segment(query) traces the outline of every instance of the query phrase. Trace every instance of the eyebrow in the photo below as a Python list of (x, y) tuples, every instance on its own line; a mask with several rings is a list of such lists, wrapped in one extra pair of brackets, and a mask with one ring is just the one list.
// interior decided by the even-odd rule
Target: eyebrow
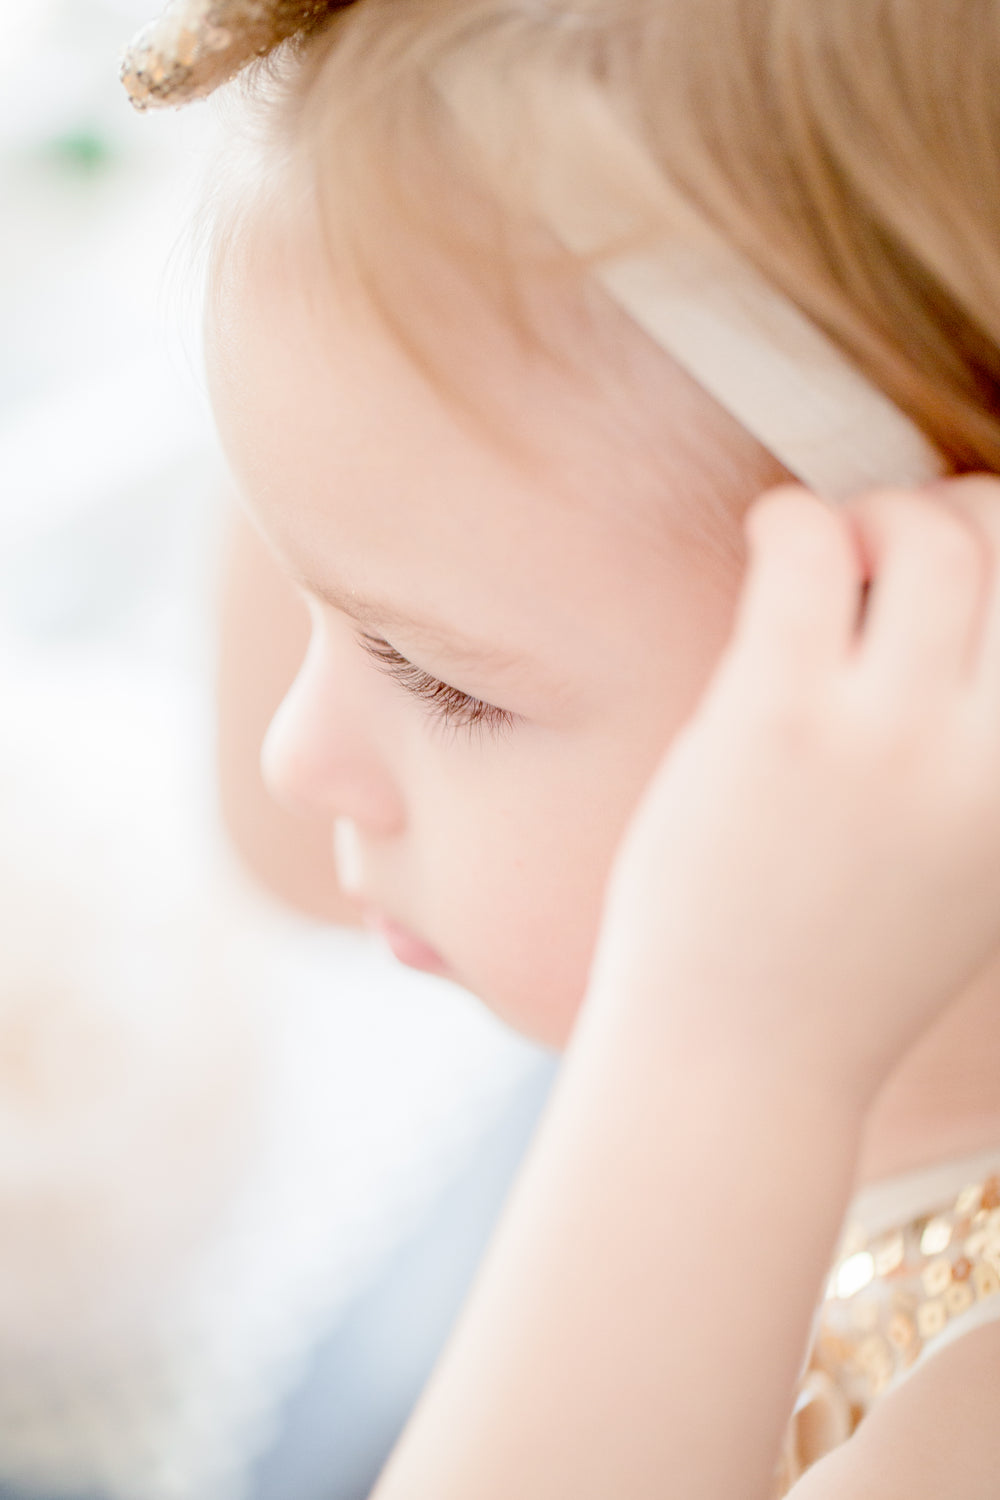
[(487, 666), (496, 671), (523, 669), (538, 671), (538, 664), (532, 659), (465, 636), (439, 623), (423, 619), (374, 600), (364, 600), (349, 591), (343, 591), (330, 584), (310, 579), (296, 570), (291, 575), (293, 582), (312, 597), (348, 616), (361, 626), (374, 631), (400, 629), (431, 647), (442, 650), (453, 662), (473, 666)]

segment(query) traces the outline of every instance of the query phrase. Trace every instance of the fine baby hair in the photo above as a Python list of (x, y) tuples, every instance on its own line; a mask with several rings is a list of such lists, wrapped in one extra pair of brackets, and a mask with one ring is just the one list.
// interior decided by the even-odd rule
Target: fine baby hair
[[(485, 0), (336, 4), (177, 0), (162, 21), (135, 43), (124, 70), (136, 103), (175, 103), (207, 92), (250, 61), (270, 53), (270, 65), (243, 75), (264, 109), (266, 137), (303, 155), (320, 193), (326, 246), (359, 266), (371, 294), (425, 365), (437, 358), (398, 246), (407, 233), (437, 242), (507, 314), (531, 323), (515, 286), (532, 273), (563, 278), (642, 246), (694, 245), (701, 269), (723, 243), (730, 251), (716, 278), (738, 283), (721, 317), (764, 324), (762, 342), (776, 336), (749, 267), (755, 267), (926, 433), (956, 471), (998, 465), (997, 160), (993, 145), (997, 35), (995, 15), (986, 0), (965, 0), (960, 12), (917, 0), (889, 5), (729, 0), (511, 5)], [(824, 355), (778, 322), (789, 360), (817, 371)], [(583, 201), (591, 218), (569, 256), (558, 220), (577, 215)], [(698, 370), (707, 379), (732, 351), (724, 340)], [(880, 479), (906, 479), (906, 462), (890, 453)], [(826, 433), (830, 448), (850, 442), (851, 422)]]

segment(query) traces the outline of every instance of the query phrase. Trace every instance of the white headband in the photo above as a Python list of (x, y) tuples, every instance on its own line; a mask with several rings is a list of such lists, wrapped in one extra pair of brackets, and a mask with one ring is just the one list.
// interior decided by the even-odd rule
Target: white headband
[(804, 484), (827, 500), (840, 501), (861, 490), (881, 484), (914, 485), (945, 473), (943, 459), (916, 426), (848, 361), (822, 332), (750, 267), (733, 255), (722, 272), (716, 259), (677, 245), (650, 255), (622, 258), (598, 267), (597, 276), (614, 301)]
[[(654, 165), (599, 92), (576, 97), (571, 119), (554, 118), (543, 81), (523, 102), (525, 113), (536, 107), (547, 131), (563, 128), (557, 149), (538, 151), (528, 166), (542, 220), (565, 248), (590, 261), (595, 276), (615, 302), (796, 477), (821, 497), (838, 502), (861, 490), (882, 484), (915, 485), (945, 474), (945, 460), (909, 418), (861, 374), (825, 334), (735, 251), (724, 243), (681, 195), (674, 196)], [(497, 118), (497, 103), (468, 72), (441, 67), (434, 80), (447, 106), (489, 162), (503, 146), (508, 100)], [(663, 206), (663, 221), (672, 227), (653, 247), (638, 252), (606, 253), (606, 247), (628, 243), (645, 205), (657, 202)]]
[[(911, 421), (862, 375), (824, 334), (739, 256), (705, 234), (687, 205), (677, 203), (679, 232), (654, 252), (597, 259), (595, 274), (611, 297), (707, 391), (802, 482), (833, 502), (874, 484), (917, 484), (946, 472), (941, 457)], [(284, 37), (309, 28), (335, 0), (171, 0), (162, 18), (137, 37), (123, 63), (123, 77), (134, 104), (178, 103), (210, 91), (256, 53), (269, 51)], [(576, 105), (590, 111), (593, 133), (575, 130), (581, 116), (566, 121), (565, 150), (549, 158), (543, 150), (532, 164), (542, 188), (540, 204), (549, 227), (569, 250), (588, 256), (622, 228), (621, 201), (637, 183), (640, 194), (662, 195), (665, 185), (604, 98), (595, 93)], [(513, 100), (483, 92), (478, 76), (442, 65), (434, 79), (445, 102), (489, 154), (509, 121)], [(545, 78), (535, 94), (549, 128), (554, 116)], [(587, 140), (601, 139), (600, 164), (588, 149)], [(501, 113), (486, 130), (490, 102)]]
[[(859, 490), (882, 484), (915, 485), (943, 475), (946, 466), (940, 454), (909, 418), (852, 365), (825, 334), (737, 253), (708, 231), (686, 205), (677, 205), (677, 229), (650, 250), (595, 258), (594, 274), (617, 304), (807, 487), (828, 500), (840, 502)], [(562, 179), (549, 178), (543, 188), (545, 221), (565, 247), (586, 257), (615, 234), (617, 214), (604, 195), (582, 198)]]

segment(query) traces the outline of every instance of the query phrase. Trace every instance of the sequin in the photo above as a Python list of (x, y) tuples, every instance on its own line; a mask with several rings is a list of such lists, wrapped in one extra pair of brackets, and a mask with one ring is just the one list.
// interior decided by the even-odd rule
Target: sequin
[(933, 1298), (941, 1294), (952, 1280), (952, 1270), (950, 1262), (946, 1259), (940, 1258), (930, 1263), (924, 1270), (921, 1278), (924, 1289), (929, 1298)]
[(848, 1257), (840, 1267), (835, 1280), (837, 1297), (847, 1300), (871, 1282), (875, 1274), (875, 1266), (872, 1254), (867, 1251), (860, 1251)]
[(879, 1276), (888, 1276), (902, 1264), (904, 1258), (905, 1244), (903, 1235), (897, 1232), (878, 1242), (873, 1249), (874, 1266), (875, 1274)]
[(921, 1303), (917, 1311), (917, 1325), (920, 1336), (925, 1340), (932, 1338), (941, 1332), (946, 1325), (947, 1317), (943, 1302), (939, 1298)]
[(859, 1301), (855, 1300), (852, 1304), (849, 1316), (852, 1326), (859, 1332), (870, 1332), (878, 1326), (880, 1318), (880, 1310), (877, 1301)]
[(887, 1336), (891, 1344), (899, 1350), (905, 1350), (911, 1347), (917, 1338), (917, 1329), (912, 1318), (901, 1312), (895, 1312), (888, 1322)]
[(1000, 1236), (992, 1235), (983, 1246), (981, 1252), (982, 1259), (991, 1265), (1000, 1273)]
[(870, 1244), (864, 1224), (851, 1224), (845, 1231), (828, 1275), (813, 1342), (800, 1386), (800, 1404), (787, 1432), (775, 1500), (783, 1500), (792, 1484), (809, 1466), (857, 1428), (874, 1401), (892, 1389), (895, 1381), (912, 1368), (930, 1344), (977, 1303), (1000, 1295), (1000, 1175), (981, 1184), (969, 1183), (953, 1201), (953, 1209), (942, 1208), (880, 1233)]
[(1000, 1293), (1000, 1275), (994, 1267), (985, 1262), (981, 1262), (974, 1266), (972, 1274), (973, 1285), (978, 1299), (982, 1300)]
[(966, 1256), (974, 1261), (980, 1256), (983, 1249), (992, 1236), (986, 1229), (979, 1229), (965, 1239), (963, 1248)]
[(834, 1333), (826, 1329), (821, 1329), (818, 1344), (818, 1349), (823, 1358), (834, 1364), (842, 1364), (852, 1357), (854, 1349), (854, 1341)]
[(938, 1255), (946, 1249), (950, 1243), (952, 1234), (952, 1226), (945, 1217), (937, 1217), (929, 1221), (921, 1236), (920, 1243), (921, 1253), (927, 1256)]
[(966, 1311), (973, 1303), (975, 1299), (973, 1292), (967, 1281), (957, 1281), (948, 1286), (943, 1297), (945, 1308), (950, 1317), (955, 1317)]
[(893, 1363), (889, 1345), (880, 1335), (871, 1335), (864, 1340), (859, 1347), (856, 1356), (857, 1362), (862, 1369), (873, 1376), (883, 1373), (891, 1373)]
[(971, 1215), (981, 1207), (982, 1186), (978, 1184), (969, 1184), (960, 1193), (955, 1204), (955, 1213), (961, 1216)]

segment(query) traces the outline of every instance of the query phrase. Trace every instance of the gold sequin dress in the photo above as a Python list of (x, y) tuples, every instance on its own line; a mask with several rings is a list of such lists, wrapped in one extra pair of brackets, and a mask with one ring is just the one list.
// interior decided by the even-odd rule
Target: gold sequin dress
[(891, 1392), (930, 1357), (966, 1333), (1000, 1317), (1000, 1146), (994, 1149), (868, 1184), (851, 1202), (812, 1331), (810, 1344), (778, 1468), (773, 1500), (780, 1500), (812, 1464), (848, 1438), (875, 1402)]

